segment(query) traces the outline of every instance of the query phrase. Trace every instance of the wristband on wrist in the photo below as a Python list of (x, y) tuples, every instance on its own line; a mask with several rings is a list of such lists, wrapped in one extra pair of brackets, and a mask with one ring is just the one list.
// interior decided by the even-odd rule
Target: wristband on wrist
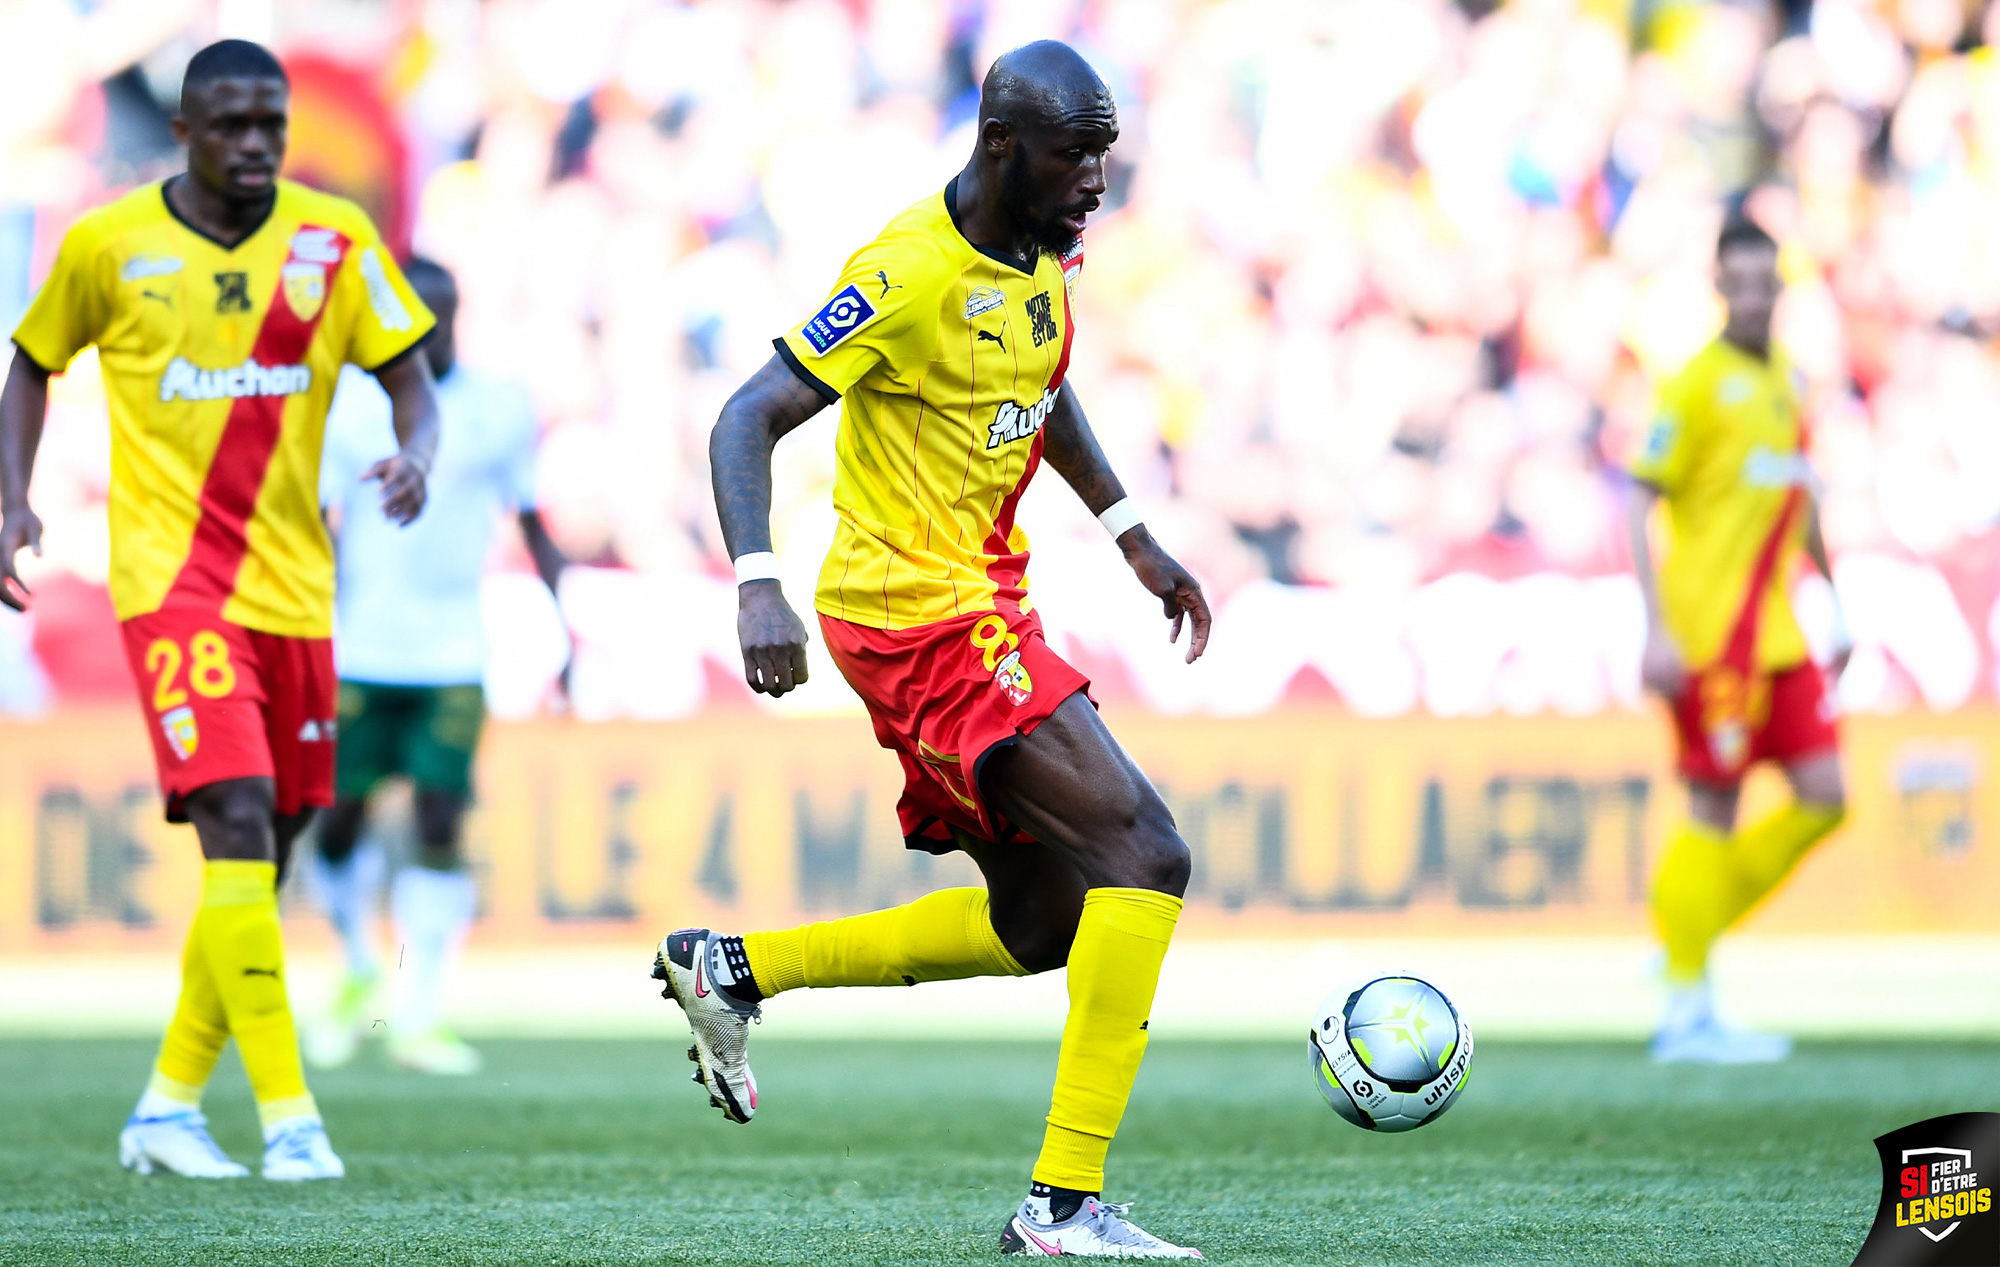
[(1099, 521), (1115, 541), (1127, 531), (1143, 523), (1143, 519), (1130, 497), (1120, 500), (1097, 516)]
[(734, 560), (736, 578), (739, 585), (754, 581), (779, 579), (778, 563), (775, 554), (769, 550), (743, 554)]

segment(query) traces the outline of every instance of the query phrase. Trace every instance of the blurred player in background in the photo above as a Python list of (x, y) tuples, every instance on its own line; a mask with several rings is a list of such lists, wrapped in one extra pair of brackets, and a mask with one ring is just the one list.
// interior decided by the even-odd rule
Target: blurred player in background
[(18, 348), (0, 404), (0, 599), (22, 606), (16, 552), (39, 547), (41, 527), (26, 498), (51, 375), (95, 343), (111, 410), (110, 586), (153, 743), (169, 822), (193, 822), (206, 862), (201, 905), (186, 943), (181, 994), (150, 1083), (119, 1140), (124, 1165), (206, 1177), (245, 1175), (208, 1137), (199, 1100), (225, 1040), (235, 1037), (255, 1095), (267, 1145), (262, 1174), (272, 1180), (342, 1175), (305, 1082), (285, 987), (276, 885), (297, 832), (331, 798), (335, 731), (331, 614), (335, 566), (317, 507), (318, 473), (326, 414), (343, 362), (369, 369), (391, 396), (397, 442), (370, 471), (385, 515), (405, 523), (420, 513), (437, 430), (429, 364), (412, 354), (433, 323), (363, 213), (349, 203), (276, 178), (286, 147), (288, 79), (263, 47), (231, 39), (205, 47), (189, 62), (173, 129), (188, 150), (188, 171), (85, 215), (65, 238), (50, 277), (13, 338)]
[(739, 575), (739, 632), (750, 686), (777, 697), (807, 679), (806, 630), (781, 593), (770, 551), (771, 450), (779, 438), (842, 397), (834, 499), (840, 523), (814, 598), (831, 656), (869, 708), (880, 744), (898, 753), (907, 779), (898, 814), (909, 846), (941, 853), (963, 848), (981, 869), (987, 887), (939, 891), (897, 909), (785, 930), (724, 937), (704, 928), (677, 931), (661, 942), (655, 971), (692, 1024), (699, 1078), (728, 1119), (747, 1123), (758, 1105), (744, 1040), (762, 999), (789, 989), (1018, 975), (1068, 966), (1070, 1001), (1045, 1139), (1026, 1198), (1001, 1236), (1008, 1252), (1097, 1256), (1199, 1257), (1144, 1232), (1099, 1200), (1105, 1161), (1146, 1045), (1148, 1014), (1189, 875), (1189, 855), (1164, 804), (1098, 718), (1083, 676), (1051, 651), (1026, 595), (1027, 540), (1013, 522), (1022, 490), (1045, 458), (1103, 521), (1144, 587), (1162, 602), (1174, 637), (1190, 622), (1189, 662), (1205, 649), (1211, 619), (1198, 583), (1151, 539), (1105, 459), (1065, 378), (1073, 332), (1068, 290), (1081, 263), (1080, 232), (1105, 190), (1105, 155), (1118, 133), (1110, 91), (1068, 46), (1043, 41), (1000, 57), (983, 84), (974, 156), (947, 188), (911, 207), (850, 259), (824, 308), (776, 342), (777, 355), (726, 404), (710, 442), (720, 521)]
[[(1651, 1050), (1658, 1060), (1721, 1063), (1779, 1061), (1791, 1050), (1789, 1038), (1726, 1027), (1715, 1015), (1706, 968), (1713, 942), (1775, 888), (1810, 848), (1834, 830), (1844, 817), (1844, 790), (1825, 673), (1812, 660), (1790, 599), (1802, 551), (1832, 580), (1815, 510), (1796, 373), (1770, 335), (1779, 288), (1777, 244), (1756, 224), (1738, 219), (1724, 227), (1718, 242), (1716, 283), (1728, 310), (1724, 332), (1663, 388), (1660, 410), (1633, 471), (1636, 483), (1628, 520), (1630, 542), (1650, 621), (1642, 668), (1645, 685), (1670, 702), (1678, 740), (1679, 766), (1690, 787), (1690, 817), (1670, 840), (1654, 881), (1653, 905), (1666, 950), (1669, 1003)], [(1738, 833), (1739, 792), (1747, 768), (1763, 759), (1783, 765), (1796, 801)], [(1648, 529), (1654, 506), (1664, 502), (1667, 552), (1656, 574), (1650, 557)], [(1836, 601), (1835, 678), (1844, 666), (1850, 645)]]
[(402, 775), (413, 783), (418, 851), (396, 875), (391, 897), (401, 951), (399, 994), (387, 1037), (392, 1060), (423, 1073), (469, 1074), (480, 1068), (479, 1054), (442, 1025), (442, 995), (448, 966), (472, 921), (476, 895), (460, 849), (461, 827), (471, 793), (471, 766), (484, 719), (485, 633), (479, 591), (499, 515), (513, 509), (536, 569), (553, 594), (565, 562), (535, 507), (535, 458), (540, 429), (525, 387), (455, 364), (456, 285), (438, 264), (417, 258), (406, 267), (409, 281), (438, 320), (423, 354), (435, 376), (440, 417), (438, 449), (424, 518), (404, 529), (381, 511), (365, 475), (394, 445), (391, 402), (366, 375), (347, 374), (330, 415), (321, 494), (337, 533), (336, 656), (339, 674), (339, 747), (333, 808), (321, 820), (315, 878), (346, 950), (347, 972), (331, 1014), (307, 1028), (306, 1054), (315, 1065), (334, 1067), (352, 1059), (369, 1020), (365, 1010), (379, 977), (371, 920), (381, 872), (380, 850), (358, 847), (370, 795), (385, 778)]

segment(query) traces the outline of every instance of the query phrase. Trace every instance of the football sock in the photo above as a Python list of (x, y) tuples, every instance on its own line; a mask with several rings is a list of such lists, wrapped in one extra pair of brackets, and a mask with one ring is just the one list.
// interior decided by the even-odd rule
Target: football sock
[(142, 1118), (179, 1110), (160, 1102), (171, 1102), (181, 1109), (198, 1106), (216, 1061), (229, 1035), (227, 1018), (203, 949), (198, 914), (184, 946), (181, 993), (163, 1040), (149, 1085), (137, 1111)]
[(341, 941), (350, 977), (360, 980), (372, 980), (380, 970), (374, 942), (374, 904), (380, 888), (384, 867), (383, 849), (371, 839), (364, 839), (347, 857), (338, 862), (329, 862), (316, 848), (313, 852), (312, 878)]
[(990, 920), (988, 894), (981, 887), (945, 889), (892, 909), (779, 931), (750, 933), (742, 939), (757, 989), (767, 996), (802, 987), (915, 985), (920, 982), (1027, 973), (1003, 945)]
[(1709, 952), (1716, 938), (1741, 910), (1736, 904), (1736, 884), (1729, 837), (1709, 825), (1689, 820), (1673, 833), (1655, 876), (1652, 897), (1655, 919), (1666, 953), (1666, 970), (1670, 987), (1698, 983), (1705, 975)]
[(305, 1084), (296, 1035), (285, 987), (283, 945), (275, 890), (276, 864), (268, 861), (217, 860), (206, 863), (202, 907), (195, 925), (232, 1036), (236, 1041), (264, 1124), (317, 1113)]
[(468, 873), (407, 866), (398, 873), (392, 885), (391, 903), (403, 948), (402, 981), (393, 1028), (406, 1035), (423, 1034), (441, 1022), (444, 984), (451, 963), (471, 923), (476, 905), (476, 888)]
[(1068, 964), (1069, 1013), (1064, 1030), (1044, 1143), (1032, 1174), (1033, 1182), (1084, 1194), (1102, 1191), (1104, 1160), (1123, 1114), (1147, 1041), (1147, 1026), (1162, 963), (1183, 904), (1179, 898), (1146, 889), (1094, 888), (1086, 894)]
[(1088, 1192), (1074, 1189), (1053, 1187), (1047, 1184), (1037, 1182), (1031, 1184), (1029, 1200), (1030, 1212), (1037, 1221), (1046, 1224), (1063, 1222), (1074, 1216), (1087, 1198), (1098, 1195), (1094, 1190)]
[(1844, 807), (1798, 801), (1779, 810), (1739, 834), (1731, 850), (1736, 883), (1729, 923), (1734, 923), (1776, 888), (1814, 844), (1833, 832), (1844, 819)]

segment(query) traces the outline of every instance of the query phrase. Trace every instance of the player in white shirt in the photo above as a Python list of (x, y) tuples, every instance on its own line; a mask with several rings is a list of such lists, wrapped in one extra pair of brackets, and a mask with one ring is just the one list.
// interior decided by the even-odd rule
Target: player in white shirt
[(471, 763), (483, 723), (486, 646), (479, 592), (497, 521), (512, 509), (539, 574), (552, 592), (565, 562), (535, 507), (535, 455), (540, 426), (520, 384), (455, 365), (456, 286), (446, 269), (418, 258), (405, 271), (438, 321), (424, 350), (437, 381), (440, 437), (425, 515), (407, 528), (386, 519), (363, 473), (395, 447), (387, 396), (365, 375), (343, 376), (328, 422), (320, 498), (336, 535), (338, 567), (334, 648), (340, 686), (335, 804), (321, 819), (315, 878), (346, 949), (347, 975), (331, 1014), (307, 1030), (305, 1052), (311, 1062), (326, 1068), (352, 1059), (368, 1022), (365, 1010), (380, 978), (370, 919), (383, 868), (379, 849), (359, 847), (369, 797), (384, 778), (406, 775), (413, 783), (419, 848), (391, 885), (391, 902), (401, 947), (399, 990), (387, 1037), (391, 1058), (407, 1067), (432, 1073), (471, 1073), (479, 1068), (479, 1054), (442, 1024), (442, 992), (447, 969), (475, 914), (475, 891), (460, 850), (461, 823), (470, 798)]

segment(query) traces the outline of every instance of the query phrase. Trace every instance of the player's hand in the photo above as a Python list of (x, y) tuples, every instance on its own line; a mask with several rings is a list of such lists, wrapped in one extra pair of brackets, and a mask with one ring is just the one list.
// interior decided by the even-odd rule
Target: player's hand
[(385, 515), (400, 526), (406, 526), (416, 520), (427, 500), (427, 467), (404, 452), (371, 465), (362, 477), (364, 481), (380, 480), (382, 487), (382, 507)]
[(1127, 532), (1119, 541), (1126, 559), (1146, 589), (1162, 601), (1164, 614), (1171, 620), (1169, 641), (1177, 643), (1184, 623), (1191, 623), (1191, 633), (1185, 660), (1191, 664), (1203, 654), (1208, 642), (1212, 619), (1207, 601), (1199, 584), (1188, 571), (1167, 554), (1141, 525)]
[(752, 690), (778, 698), (808, 680), (806, 645), (808, 638), (806, 628), (784, 598), (779, 583), (774, 580), (750, 581), (739, 586), (738, 630), (747, 681)]
[(1685, 665), (1680, 651), (1672, 637), (1663, 626), (1656, 622), (1650, 627), (1642, 655), (1641, 678), (1644, 687), (1671, 701), (1678, 697), (1686, 680)]
[(42, 523), (32, 509), (22, 506), (8, 511), (0, 521), (0, 603), (16, 611), (26, 611), (26, 598), (31, 593), (16, 571), (16, 557), (21, 548), (31, 549), (36, 556), (41, 556)]

